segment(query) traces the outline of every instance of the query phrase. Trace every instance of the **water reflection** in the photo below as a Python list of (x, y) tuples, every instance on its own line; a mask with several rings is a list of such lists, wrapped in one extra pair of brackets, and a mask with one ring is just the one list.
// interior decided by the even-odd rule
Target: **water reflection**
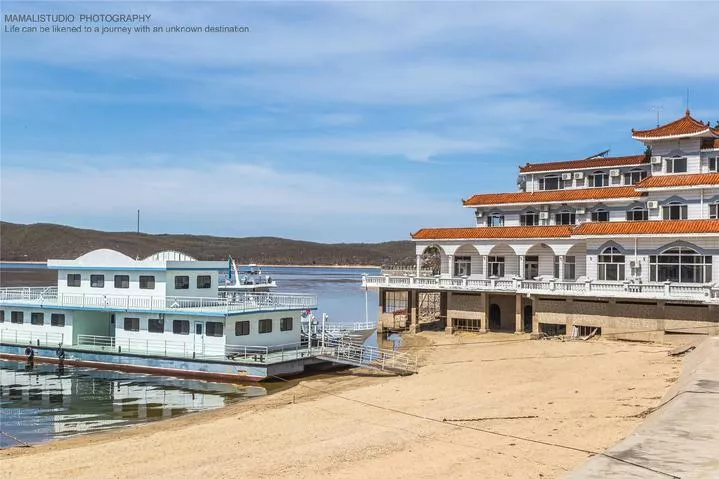
[(268, 394), (266, 387), (220, 383), (68, 367), (61, 368), (50, 364), (29, 364), (20, 362), (0, 360), (0, 411), (2, 418), (0, 425), (0, 447), (16, 446), (19, 442), (36, 443), (86, 432), (96, 431), (145, 421), (172, 417), (190, 412), (221, 407), (231, 402)]

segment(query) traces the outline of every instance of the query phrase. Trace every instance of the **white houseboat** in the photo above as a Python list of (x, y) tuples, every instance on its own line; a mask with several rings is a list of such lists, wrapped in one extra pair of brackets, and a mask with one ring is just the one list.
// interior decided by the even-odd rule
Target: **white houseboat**
[[(581, 160), (526, 164), (519, 167), (518, 192), (477, 194), (462, 202), (473, 214), (476, 222), (470, 227), (424, 228), (411, 235), (416, 247), (416, 274), (367, 276), (363, 284), (380, 290), (380, 325), (391, 324), (396, 313), (407, 313), (411, 330), (416, 330), (423, 305), (433, 303), (448, 332), (459, 329), (508, 331), (574, 335), (603, 334), (617, 338), (654, 340), (672, 332), (706, 334), (719, 334), (719, 127), (696, 120), (689, 112), (675, 121), (646, 130), (632, 130), (632, 137), (642, 142), (648, 153), (633, 156), (609, 157), (605, 153)], [(439, 256), (439, 275), (430, 278), (420, 273), (430, 251)]]
[(261, 380), (271, 376), (301, 373), (307, 365), (321, 363), (310, 342), (302, 341), (300, 314), (317, 308), (315, 295), (278, 293), (236, 290), (222, 298), (218, 293), (218, 273), (227, 269), (227, 262), (199, 261), (178, 252), (162, 252), (141, 260), (136, 260), (113, 250), (102, 249), (90, 252), (74, 260), (48, 260), (47, 267), (58, 272), (57, 286), (0, 288), (0, 358), (25, 359), (27, 346), (33, 347), (35, 361), (58, 362), (58, 353), (64, 353), (65, 364), (173, 375), (201, 376), (224, 380)]

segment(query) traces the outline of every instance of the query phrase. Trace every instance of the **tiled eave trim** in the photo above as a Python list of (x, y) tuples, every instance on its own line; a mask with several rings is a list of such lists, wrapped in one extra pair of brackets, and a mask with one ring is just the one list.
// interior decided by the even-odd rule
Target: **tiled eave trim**
[(632, 138), (638, 140), (658, 140), (673, 139), (685, 137), (694, 137), (702, 135), (708, 133), (715, 134), (708, 128), (704, 130), (694, 133), (687, 133), (672, 135), (655, 136), (651, 137), (645, 137), (633, 135)]
[[(559, 172), (571, 172), (583, 170), (594, 170), (609, 169), (627, 167), (646, 166), (651, 164), (646, 161), (642, 161), (636, 163), (595, 166), (586, 166), (569, 168), (555, 169), (546, 169), (530, 171), (524, 171), (521, 169), (526, 167), (520, 167), (520, 174), (525, 175), (541, 174)], [(541, 165), (540, 162), (534, 165)], [(582, 161), (581, 159), (576, 161)]]
[(478, 237), (474, 237), (470, 238), (466, 237), (462, 238), (434, 238), (416, 239), (412, 238), (411, 241), (418, 242), (433, 242), (456, 241), (494, 241), (498, 240), (502, 241), (533, 240), (543, 240), (545, 241), (552, 240), (571, 239), (571, 236), (557, 236), (553, 237), (490, 237), (486, 238)]
[(719, 237), (719, 232), (713, 233), (647, 233), (643, 234), (629, 233), (613, 233), (590, 235), (572, 235), (570, 239), (603, 239), (609, 237), (634, 238), (645, 238), (649, 237), (651, 238), (655, 237), (660, 238), (685, 237), (692, 237), (690, 238), (699, 237)]
[(463, 207), (470, 208), (486, 208), (493, 207), (512, 206), (553, 204), (560, 205), (574, 203), (582, 203), (601, 202), (605, 203), (610, 202), (618, 202), (635, 201), (642, 198), (641, 194), (634, 197), (614, 198), (594, 198), (570, 200), (538, 201), (527, 202), (527, 201), (512, 203), (501, 203), (481, 204), (473, 205), (463, 204)]
[(703, 185), (695, 185), (673, 186), (661, 186), (655, 187), (637, 188), (637, 191), (643, 192), (660, 191), (694, 190), (697, 189), (719, 189), (719, 184), (705, 184)]

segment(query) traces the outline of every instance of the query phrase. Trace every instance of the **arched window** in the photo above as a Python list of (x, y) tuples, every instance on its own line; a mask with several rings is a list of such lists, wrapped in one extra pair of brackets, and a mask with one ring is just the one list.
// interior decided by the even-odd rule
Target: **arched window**
[(487, 226), (492, 227), (499, 227), (504, 226), (504, 215), (503, 215), (499, 213), (491, 213), (487, 218)]
[(574, 225), (576, 222), (576, 215), (574, 211), (568, 210), (564, 210), (555, 214), (555, 225)]
[(609, 211), (605, 208), (598, 208), (591, 213), (591, 221), (596, 222), (600, 222), (609, 221)]
[(650, 255), (650, 280), (662, 282), (667, 281), (686, 283), (706, 283), (712, 281), (712, 256), (705, 256), (701, 255), (691, 248), (681, 246), (669, 249), (657, 255)]
[(607, 172), (596, 171), (589, 176), (589, 187), (600, 187), (609, 186), (609, 176)]
[(640, 168), (636, 168), (624, 173), (624, 185), (633, 185), (637, 183), (647, 177), (647, 171)]
[(627, 221), (648, 221), (648, 210), (643, 206), (635, 206), (626, 212), (626, 217)]
[(598, 279), (608, 281), (621, 281), (625, 279), (625, 257), (616, 247), (606, 247), (598, 257)]
[(548, 175), (539, 179), (539, 190), (555, 190), (562, 189), (564, 185), (563, 184), (560, 176), (556, 175)]
[(687, 205), (682, 203), (678, 201), (672, 201), (662, 207), (662, 216), (664, 220), (680, 220), (687, 219), (688, 217)]

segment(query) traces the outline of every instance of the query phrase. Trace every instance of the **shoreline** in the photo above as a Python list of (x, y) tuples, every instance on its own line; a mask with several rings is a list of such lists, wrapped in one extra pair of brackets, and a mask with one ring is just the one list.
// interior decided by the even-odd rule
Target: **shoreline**
[[(33, 477), (34, 471), (43, 470), (46, 478), (160, 477), (181, 479), (190, 469), (205, 477), (367, 477), (393, 471), (397, 478), (431, 477), (559, 477), (586, 460), (589, 454), (532, 442), (538, 440), (600, 452), (625, 437), (643, 421), (642, 414), (659, 403), (659, 399), (678, 376), (680, 359), (666, 355), (669, 346), (604, 341), (531, 341), (526, 337), (500, 333), (452, 335), (427, 332), (405, 337), (403, 348), (420, 354), (420, 373), (402, 378), (357, 368), (300, 380), (289, 388), (271, 395), (220, 408), (133, 427), (65, 439), (28, 448), (11, 448), (0, 451), (4, 472), (14, 478)], [(102, 471), (93, 466), (97, 457), (113, 457), (113, 470)]]
[[(381, 266), (371, 265), (340, 265), (336, 264), (332, 265), (308, 264), (270, 264), (248, 263), (246, 264), (237, 264), (241, 267), (246, 267), (250, 264), (254, 264), (259, 267), (285, 267), (308, 268), (319, 268), (352, 269), (381, 269)], [(13, 265), (21, 265), (25, 264), (30, 265), (46, 264), (48, 261), (12, 261), (0, 260), (0, 265), (4, 264)]]

